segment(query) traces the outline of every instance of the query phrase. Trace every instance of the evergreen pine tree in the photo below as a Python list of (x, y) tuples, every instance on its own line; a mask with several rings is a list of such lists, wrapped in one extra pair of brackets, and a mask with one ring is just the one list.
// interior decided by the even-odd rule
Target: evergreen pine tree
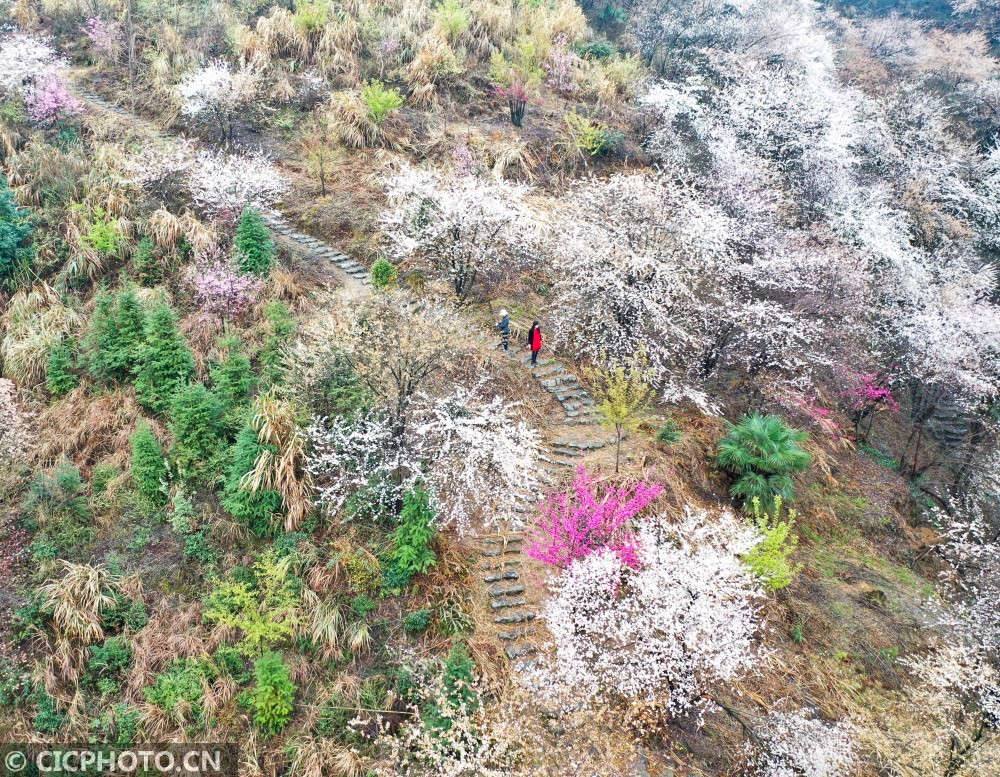
[(83, 342), (83, 361), (89, 374), (96, 380), (106, 382), (113, 379), (115, 357), (113, 352), (115, 323), (114, 319), (115, 297), (111, 292), (103, 289), (97, 293), (95, 310), (91, 317), (87, 334)]
[(173, 441), (171, 456), (179, 471), (187, 478), (198, 480), (206, 479), (215, 472), (219, 453), (224, 449), (225, 425), (225, 409), (221, 400), (201, 383), (192, 383), (179, 388), (173, 395), (170, 405), (170, 421), (169, 426)]
[(167, 476), (167, 469), (161, 445), (154, 435), (149, 425), (144, 423), (137, 427), (130, 440), (132, 449), (131, 468), (132, 475), (142, 495), (153, 505), (160, 506), (166, 503), (167, 499), (163, 484)]
[(267, 322), (267, 331), (259, 357), (261, 381), (265, 386), (276, 384), (280, 385), (284, 380), (286, 351), (295, 333), (295, 324), (286, 305), (279, 300), (268, 303), (265, 307), (264, 312)]
[(68, 393), (78, 385), (80, 379), (73, 371), (72, 343), (68, 340), (64, 339), (51, 349), (46, 375), (46, 388), (53, 397), (61, 397)]
[(263, 276), (268, 274), (274, 264), (275, 252), (275, 245), (270, 232), (263, 220), (255, 210), (248, 208), (241, 213), (235, 234), (234, 240), (237, 250), (237, 262), (242, 272)]
[(144, 406), (158, 413), (165, 413), (174, 394), (194, 372), (195, 365), (193, 356), (178, 328), (176, 316), (168, 306), (162, 306), (155, 309), (149, 317), (145, 332), (145, 341), (140, 350), (136, 378), (136, 387), (140, 401)]
[(222, 361), (211, 367), (211, 376), (214, 390), (232, 409), (247, 399), (253, 387), (254, 381), (253, 371), (249, 358), (242, 352), (238, 338), (234, 337), (228, 337), (219, 342), (220, 346), (226, 349), (226, 354)]
[(231, 453), (232, 459), (225, 484), (222, 506), (228, 512), (253, 530), (256, 535), (265, 536), (273, 530), (272, 516), (280, 513), (282, 508), (282, 500), (279, 492), (272, 490), (251, 491), (242, 488), (244, 476), (251, 472), (260, 453), (266, 450), (274, 451), (273, 447), (261, 445), (256, 432), (249, 426), (244, 426), (239, 433)]
[(134, 270), (139, 283), (145, 287), (152, 287), (163, 280), (163, 269), (156, 254), (153, 242), (147, 236), (137, 243), (132, 259)]
[(27, 210), (17, 202), (4, 176), (0, 175), (0, 283), (6, 283), (31, 256), (30, 242), (32, 229), (27, 217)]
[(129, 288), (117, 294), (114, 315), (114, 327), (111, 336), (111, 352), (110, 359), (114, 377), (123, 382), (135, 376), (138, 361), (145, 339), (146, 314), (133, 289)]

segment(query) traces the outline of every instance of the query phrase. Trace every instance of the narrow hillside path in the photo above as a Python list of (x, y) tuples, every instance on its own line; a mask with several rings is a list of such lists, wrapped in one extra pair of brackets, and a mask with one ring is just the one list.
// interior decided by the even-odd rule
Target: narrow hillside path
[[(521, 502), (515, 510), (524, 518), (515, 525), (497, 526), (495, 530), (469, 535), (478, 547), (481, 594), (492, 617), (494, 635), (504, 646), (504, 653), (515, 665), (537, 650), (535, 624), (544, 595), (540, 580), (542, 571), (528, 576), (526, 569), (534, 562), (522, 552), (524, 526), (537, 506), (536, 502)], [(513, 346), (507, 355), (526, 368), (534, 380), (560, 404), (564, 415), (544, 431), (538, 485), (534, 490), (535, 500), (542, 498), (544, 493), (568, 482), (576, 468), (584, 462), (586, 453), (609, 445), (608, 432), (600, 428), (594, 401), (577, 377), (555, 358), (541, 356), (538, 366), (530, 367), (530, 353), (525, 347)], [(295, 226), (278, 210), (261, 214), (278, 242), (340, 283), (352, 298), (362, 298), (373, 292), (367, 268), (339, 249), (307, 234)], [(94, 108), (108, 112), (143, 130), (154, 144), (164, 145), (198, 141), (177, 137), (163, 130), (153, 122), (109, 102), (76, 83), (74, 93)]]

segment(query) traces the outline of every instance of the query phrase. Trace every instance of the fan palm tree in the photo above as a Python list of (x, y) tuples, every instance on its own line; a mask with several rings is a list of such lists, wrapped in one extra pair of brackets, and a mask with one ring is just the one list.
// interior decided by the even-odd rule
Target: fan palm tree
[(799, 447), (809, 438), (806, 431), (789, 427), (780, 417), (771, 415), (763, 416), (755, 412), (735, 425), (729, 423), (728, 434), (719, 443), (716, 461), (721, 468), (737, 476), (730, 489), (731, 495), (749, 504), (755, 497), (769, 510), (778, 495), (786, 502), (794, 496), (790, 474), (805, 469), (811, 461), (811, 455)]

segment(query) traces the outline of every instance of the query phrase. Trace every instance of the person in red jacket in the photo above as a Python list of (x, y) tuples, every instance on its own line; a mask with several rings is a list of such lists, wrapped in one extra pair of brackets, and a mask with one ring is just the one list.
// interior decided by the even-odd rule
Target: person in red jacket
[(527, 344), (531, 351), (531, 365), (536, 367), (538, 354), (542, 347), (542, 332), (537, 319), (533, 323), (527, 334)]

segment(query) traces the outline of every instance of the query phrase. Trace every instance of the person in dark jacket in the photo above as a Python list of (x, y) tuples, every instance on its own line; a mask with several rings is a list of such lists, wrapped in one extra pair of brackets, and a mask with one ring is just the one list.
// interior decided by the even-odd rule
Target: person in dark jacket
[(502, 346), (504, 351), (507, 352), (509, 347), (510, 331), (510, 320), (508, 311), (505, 309), (501, 309), (500, 314), (501, 318), (497, 325), (501, 335)]
[(542, 332), (537, 319), (533, 323), (527, 334), (527, 344), (531, 352), (531, 365), (536, 367), (538, 354), (542, 347)]

